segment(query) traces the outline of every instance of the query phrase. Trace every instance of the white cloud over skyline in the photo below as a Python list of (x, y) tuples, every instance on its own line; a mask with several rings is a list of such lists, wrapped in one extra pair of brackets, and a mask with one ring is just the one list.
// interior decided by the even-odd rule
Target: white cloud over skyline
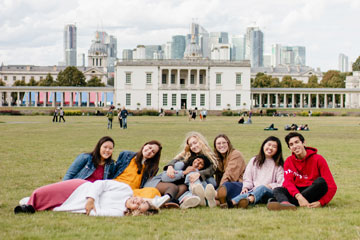
[(69, 23), (76, 23), (78, 31), (77, 53), (87, 53), (96, 30), (103, 30), (117, 38), (118, 44), (118, 57), (121, 57), (121, 49), (134, 48), (139, 44), (163, 44), (171, 40), (173, 35), (190, 33), (189, 27), (193, 18), (209, 32), (224, 31), (236, 35), (245, 33), (246, 27), (256, 25), (264, 32), (264, 43), (265, 53), (270, 53), (272, 44), (278, 43), (286, 45), (298, 45), (306, 47), (306, 62), (309, 67), (320, 67), (324, 71), (337, 68), (339, 52), (349, 56), (349, 61), (354, 61), (360, 54), (360, 33), (356, 24), (359, 20), (360, 1), (354, 0), (296, 0), (288, 1), (282, 0), (268, 1), (260, 0), (248, 1), (226, 0), (131, 0), (105, 0), (101, 1), (87, 0), (70, 0), (56, 1), (34, 0), (0, 0), (0, 63), (7, 65), (15, 64), (54, 65), (63, 60), (63, 30), (65, 25)]

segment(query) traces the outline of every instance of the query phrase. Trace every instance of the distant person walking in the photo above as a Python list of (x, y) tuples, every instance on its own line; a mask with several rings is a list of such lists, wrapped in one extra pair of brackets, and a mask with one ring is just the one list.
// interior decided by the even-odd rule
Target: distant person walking
[(123, 125), (122, 122), (121, 111), (119, 107), (118, 110), (118, 118), (120, 126), (121, 129)]
[(62, 118), (64, 122), (65, 124), (64, 113), (64, 109), (63, 111), (62, 107), (60, 107), (60, 116), (59, 121), (60, 123)]
[(106, 116), (108, 119), (108, 124), (107, 128), (110, 129), (112, 129), (112, 123), (114, 115), (114, 113), (112, 107), (112, 105), (109, 109), (109, 110), (106, 115)]
[(58, 122), (58, 115), (59, 113), (58, 108), (55, 108), (52, 121), (54, 122)]
[(127, 127), (127, 120), (128, 112), (125, 108), (125, 106), (124, 106), (121, 112), (121, 116), (122, 120), (123, 129), (126, 129)]

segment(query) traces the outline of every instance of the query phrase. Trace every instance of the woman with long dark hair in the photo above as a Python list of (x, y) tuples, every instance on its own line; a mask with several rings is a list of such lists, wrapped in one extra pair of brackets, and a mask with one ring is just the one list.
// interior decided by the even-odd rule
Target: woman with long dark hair
[(240, 195), (237, 196), (232, 199), (232, 204), (242, 208), (247, 208), (249, 204), (266, 203), (269, 198), (274, 198), (273, 189), (282, 186), (284, 179), (284, 170), (283, 168), (284, 162), (282, 154), (282, 149), (280, 140), (277, 137), (271, 136), (264, 140), (257, 155), (251, 159), (246, 168), (244, 176), (243, 188)]
[(243, 156), (241, 152), (233, 148), (230, 140), (226, 134), (220, 134), (214, 138), (214, 151), (218, 161), (218, 165), (217, 169), (215, 173), (217, 183), (219, 187), (217, 191), (217, 198), (220, 202), (220, 206), (225, 207), (228, 202), (231, 208), (231, 204), (230, 200), (241, 192), (242, 186), (243, 176), (245, 169), (246, 165)]
[(69, 168), (64, 176), (63, 181), (73, 179), (83, 179), (92, 182), (97, 180), (110, 179), (114, 176), (112, 176), (114, 168), (114, 160), (112, 159), (112, 155), (115, 143), (113, 139), (108, 136), (103, 136), (98, 142), (95, 147), (93, 151), (88, 153), (83, 153), (78, 156)]
[(155, 140), (152, 140), (144, 144), (138, 152), (124, 151), (120, 153), (115, 165), (114, 180), (128, 184), (134, 191), (134, 195), (147, 198), (153, 198), (160, 195), (159, 191), (155, 188), (144, 188), (145, 183), (150, 179), (156, 175), (159, 167), (160, 158), (162, 149), (161, 143)]

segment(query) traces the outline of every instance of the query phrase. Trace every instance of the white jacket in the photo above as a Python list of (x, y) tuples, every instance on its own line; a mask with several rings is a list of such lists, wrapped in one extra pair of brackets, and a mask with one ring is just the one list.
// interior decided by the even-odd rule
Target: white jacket
[(93, 209), (90, 213), (91, 216), (123, 216), (126, 209), (125, 204), (126, 200), (133, 196), (133, 192), (129, 185), (119, 182), (112, 180), (98, 180), (93, 183), (89, 182), (83, 184), (78, 187), (61, 206), (54, 208), (53, 211), (65, 211), (79, 213), (86, 213), (85, 207), (88, 196), (94, 199), (96, 214)]

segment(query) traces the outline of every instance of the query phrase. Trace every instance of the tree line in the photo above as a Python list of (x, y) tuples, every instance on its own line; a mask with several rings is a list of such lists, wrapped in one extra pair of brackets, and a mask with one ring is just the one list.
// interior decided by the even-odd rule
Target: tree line
[[(83, 73), (73, 66), (70, 66), (59, 72), (56, 82), (49, 72), (44, 79), (37, 81), (32, 77), (28, 83), (25, 82), (25, 80), (16, 80), (13, 84), (13, 86), (66, 86), (89, 87), (104, 87), (105, 85), (97, 76), (93, 76), (87, 83), (85, 77)], [(0, 79), (0, 86), (5, 86), (5, 82)]]

